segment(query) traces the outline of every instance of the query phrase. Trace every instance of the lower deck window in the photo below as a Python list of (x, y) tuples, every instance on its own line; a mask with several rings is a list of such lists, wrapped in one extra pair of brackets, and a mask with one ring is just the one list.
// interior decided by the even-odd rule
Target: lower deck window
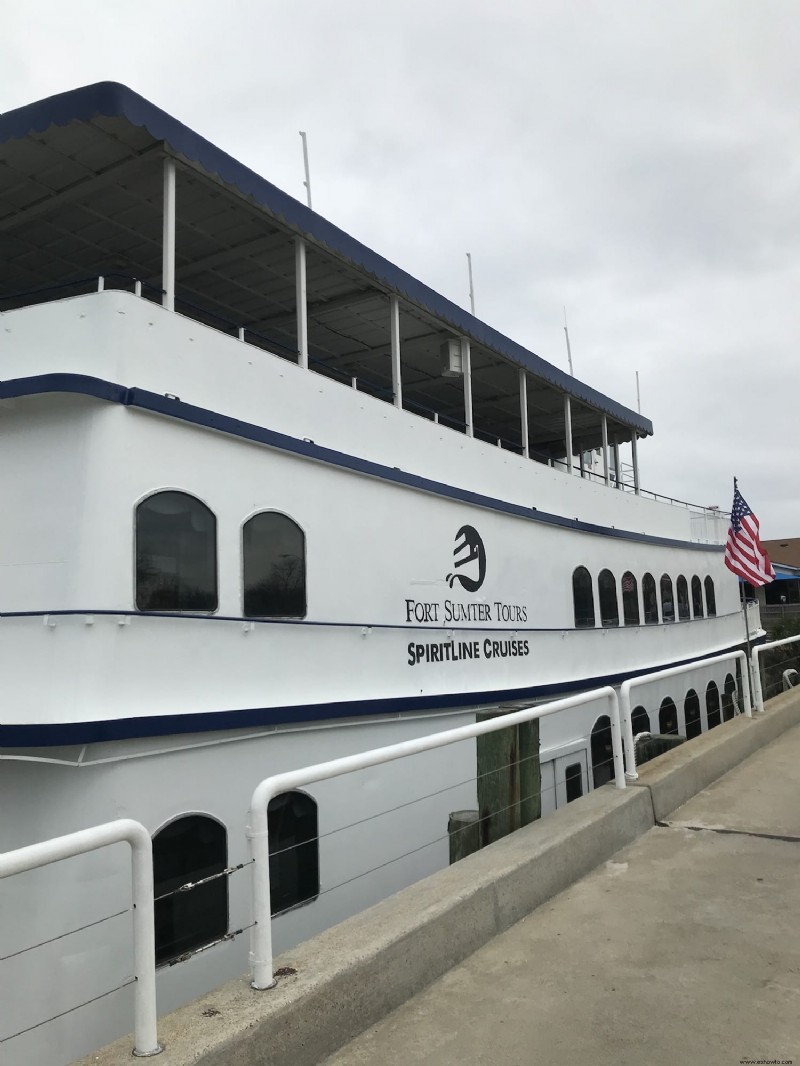
[(294, 791), (275, 796), (270, 802), (268, 808), (269, 852), (271, 899), (271, 910), (274, 915), (316, 898), (319, 893), (319, 857), (317, 804), (311, 797), (302, 792)]
[(583, 795), (582, 772), (582, 768), (580, 762), (566, 767), (565, 774), (566, 794), (567, 804), (579, 798)]

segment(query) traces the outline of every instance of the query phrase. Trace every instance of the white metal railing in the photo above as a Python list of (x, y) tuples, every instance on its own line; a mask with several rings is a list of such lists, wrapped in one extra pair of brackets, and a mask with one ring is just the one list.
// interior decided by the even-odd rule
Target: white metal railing
[(762, 686), (759, 665), (759, 656), (764, 651), (792, 643), (800, 641), (800, 635), (794, 636), (758, 645), (752, 649), (751, 656), (753, 675), (754, 697), (754, 701), (757, 711), (764, 712), (764, 703)]
[(269, 777), (259, 783), (252, 795), (247, 833), (251, 843), (253, 921), (250, 958), (253, 989), (263, 990), (274, 987), (269, 854), (268, 804), (275, 796), (310, 784), (504, 729), (574, 707), (604, 699), (608, 702), (611, 728), (615, 786), (620, 789), (625, 787), (625, 781), (618, 697), (614, 689), (608, 686), (578, 695), (496, 717), (483, 722), (460, 727)]
[(157, 1039), (154, 916), (154, 898), (152, 844), (150, 835), (143, 825), (133, 819), (121, 819), (0, 854), (0, 879), (24, 872), (117, 843), (126, 842), (130, 845), (132, 863), (133, 936), (135, 982), (134, 995), (134, 1055), (138, 1057), (155, 1056), (163, 1050)]
[(632, 732), (631, 713), (631, 691), (646, 684), (690, 672), (699, 668), (733, 660), (742, 660), (742, 681), (745, 710), (744, 715), (752, 718), (752, 710), (746, 653), (740, 650), (694, 661), (690, 663), (642, 675), (627, 680), (621, 685), (619, 697), (621, 720), (627, 769), (626, 776), (632, 779), (637, 779), (634, 741)]

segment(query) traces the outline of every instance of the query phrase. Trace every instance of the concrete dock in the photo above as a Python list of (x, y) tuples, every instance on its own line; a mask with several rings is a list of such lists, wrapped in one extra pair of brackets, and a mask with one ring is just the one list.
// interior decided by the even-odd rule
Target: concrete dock
[(497, 937), (330, 1058), (325, 1066), (408, 1066), (415, 1063), (460, 1066), (464, 1064), (574, 1066), (579, 1063), (614, 1066), (672, 1066), (676, 1063), (726, 1065), (750, 1062), (800, 1062), (800, 727), (793, 728), (698, 794), (610, 860)]

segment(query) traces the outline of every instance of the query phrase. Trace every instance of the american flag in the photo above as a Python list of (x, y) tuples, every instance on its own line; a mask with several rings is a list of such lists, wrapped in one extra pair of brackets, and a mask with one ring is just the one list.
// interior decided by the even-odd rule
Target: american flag
[(758, 521), (739, 491), (735, 486), (730, 526), (725, 551), (725, 564), (734, 573), (756, 587), (769, 583), (775, 578), (774, 570), (760, 542)]

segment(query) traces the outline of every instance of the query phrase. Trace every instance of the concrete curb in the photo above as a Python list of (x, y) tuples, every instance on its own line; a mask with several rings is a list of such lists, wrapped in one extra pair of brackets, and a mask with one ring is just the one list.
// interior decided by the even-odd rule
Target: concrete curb
[(788, 691), (769, 701), (768, 708), (763, 714), (755, 712), (752, 720), (742, 716), (675, 748), (641, 767), (638, 781), (629, 784), (648, 788), (651, 794), (654, 818), (659, 823), (696, 794), (800, 721), (800, 703), (797, 692)]
[[(592, 793), (555, 816), (533, 824), (330, 929), (276, 960), (276, 966), (296, 969), (295, 975), (280, 979), (275, 990), (254, 992), (245, 978), (230, 982), (159, 1021), (159, 1039), (166, 1045), (158, 1066), (315, 1066), (489, 941), (616, 853), (717, 778), (800, 721), (800, 698), (791, 692), (771, 701), (767, 713), (751, 720), (740, 718), (668, 753), (642, 768), (637, 786), (619, 792), (609, 786)], [(128, 1066), (132, 1058), (130, 1036), (82, 1060), (79, 1066)]]

